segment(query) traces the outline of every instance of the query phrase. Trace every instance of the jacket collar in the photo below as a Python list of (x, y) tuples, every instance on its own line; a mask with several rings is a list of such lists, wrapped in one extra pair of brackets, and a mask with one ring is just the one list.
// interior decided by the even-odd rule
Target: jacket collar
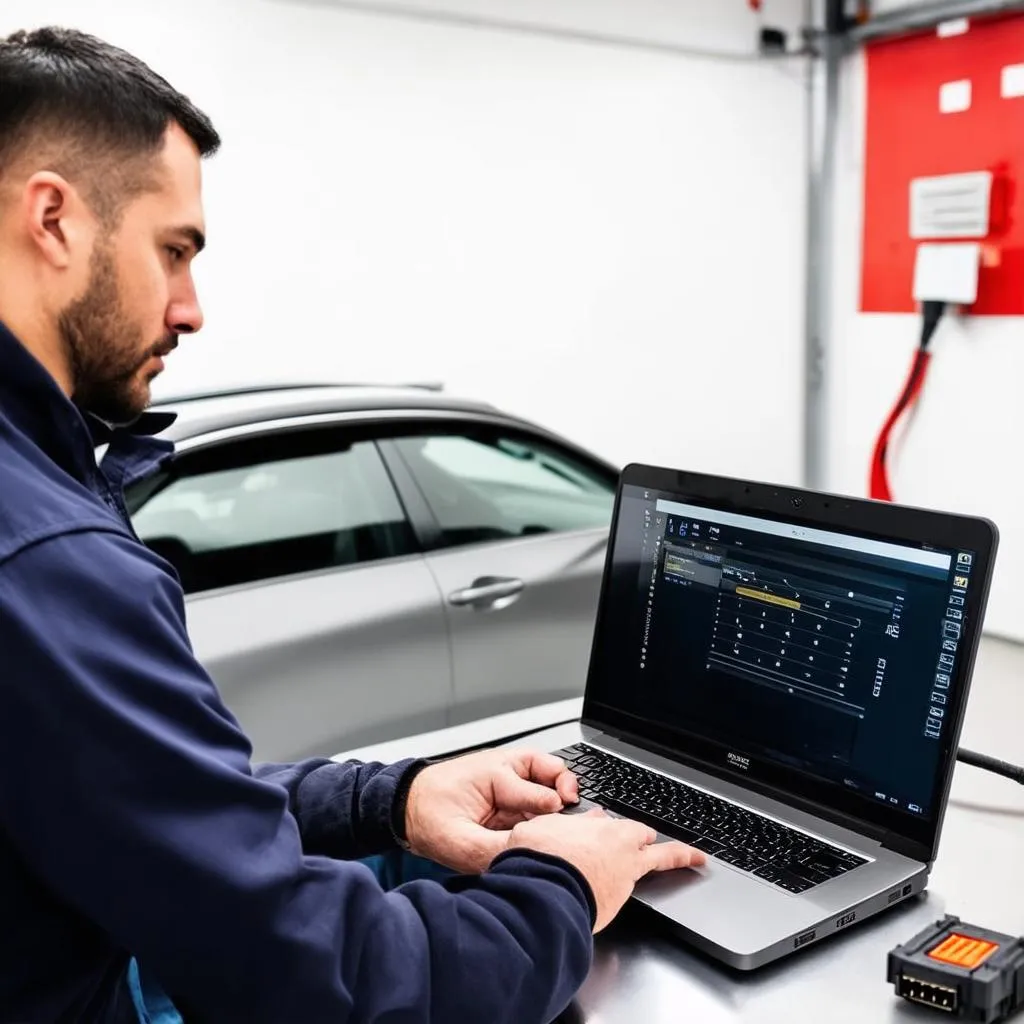
[(173, 443), (153, 436), (168, 428), (177, 418), (173, 413), (146, 412), (130, 425), (114, 427), (79, 409), (63, 392), (49, 373), (5, 325), (0, 320), (0, 413), (56, 463), (84, 483), (91, 484), (96, 476), (95, 447), (106, 443), (121, 482), (127, 485), (158, 466), (173, 450)]

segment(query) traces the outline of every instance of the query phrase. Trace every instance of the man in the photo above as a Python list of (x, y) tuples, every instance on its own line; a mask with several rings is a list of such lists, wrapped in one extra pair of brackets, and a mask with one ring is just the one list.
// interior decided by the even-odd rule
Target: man
[[(153, 437), (167, 422), (146, 413), (151, 382), (180, 339), (203, 325), (190, 268), (204, 244), (199, 162), (220, 144), (208, 118), (134, 57), (81, 33), (48, 28), (0, 41), (0, 772), (0, 1016), (4, 1021), (133, 1022), (155, 1019), (287, 1024), (365, 1022), (543, 1022), (561, 1013), (588, 972), (593, 934), (616, 914), (642, 874), (699, 863), (701, 855), (677, 844), (655, 844), (652, 831), (602, 814), (554, 814), (578, 799), (575, 780), (556, 757), (532, 752), (489, 752), (443, 763), (250, 765), (250, 746), (188, 646), (181, 589), (170, 567), (136, 540), (125, 511), (121, 489), (168, 458), (168, 446)], [(460, 873), (442, 882), (417, 880), (386, 893), (361, 858), (400, 846)], [(101, 441), (110, 444), (99, 468), (93, 450)]]

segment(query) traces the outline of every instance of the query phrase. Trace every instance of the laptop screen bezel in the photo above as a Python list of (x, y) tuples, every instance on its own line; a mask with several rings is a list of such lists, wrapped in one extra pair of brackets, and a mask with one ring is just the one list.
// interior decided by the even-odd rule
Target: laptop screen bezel
[[(996, 526), (985, 519), (743, 480), (737, 480), (632, 463), (622, 471), (617, 490), (583, 706), (583, 723), (643, 744), (732, 783), (738, 783), (849, 828), (854, 827), (883, 841), (888, 847), (925, 862), (934, 858), (946, 809), (971, 678), (982, 631), (998, 537)], [(648, 490), (654, 496), (699, 504), (721, 511), (770, 517), (788, 522), (948, 551), (969, 550), (975, 557), (965, 612), (965, 629), (951, 683), (952, 705), (942, 738), (930, 814), (918, 817), (831, 782), (817, 778), (734, 747), (638, 717), (594, 698), (609, 642), (615, 642), (615, 624), (605, 619), (624, 490), (627, 486)], [(731, 766), (729, 753), (747, 755), (750, 764), (744, 769)]]

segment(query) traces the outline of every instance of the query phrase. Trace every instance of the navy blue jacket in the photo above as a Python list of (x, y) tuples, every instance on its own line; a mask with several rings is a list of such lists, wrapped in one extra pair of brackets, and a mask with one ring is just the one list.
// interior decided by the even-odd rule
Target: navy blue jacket
[[(520, 851), (505, 852), (486, 873), (445, 883), (417, 881), (385, 894), (367, 867), (345, 861), (395, 847), (391, 816), (397, 782), (411, 765), (340, 764), (325, 760), (252, 768), (250, 745), (192, 652), (186, 631), (182, 591), (172, 570), (133, 536), (121, 489), (168, 458), (170, 446), (149, 435), (168, 424), (147, 414), (130, 431), (107, 432), (78, 411), (29, 352), (0, 323), (0, 1021), (126, 1023), (135, 1020), (125, 972), (133, 955), (170, 995), (187, 1020), (231, 1024), (347, 1024), (351, 1022), (523, 1024), (552, 1020), (568, 1003), (590, 968), (593, 897), (581, 875), (563, 861)], [(110, 444), (99, 470), (93, 450), (98, 439)]]

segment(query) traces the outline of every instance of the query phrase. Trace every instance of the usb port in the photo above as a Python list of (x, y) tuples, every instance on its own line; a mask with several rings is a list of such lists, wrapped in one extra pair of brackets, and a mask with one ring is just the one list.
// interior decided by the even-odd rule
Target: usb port
[(794, 944), (795, 948), (799, 948), (814, 940), (816, 937), (816, 930), (811, 930), (800, 935), (795, 939)]
[(958, 990), (954, 987), (949, 987), (928, 982), (904, 975), (900, 977), (899, 994), (903, 997), (914, 1002), (951, 1012), (955, 1012), (958, 1007)]

